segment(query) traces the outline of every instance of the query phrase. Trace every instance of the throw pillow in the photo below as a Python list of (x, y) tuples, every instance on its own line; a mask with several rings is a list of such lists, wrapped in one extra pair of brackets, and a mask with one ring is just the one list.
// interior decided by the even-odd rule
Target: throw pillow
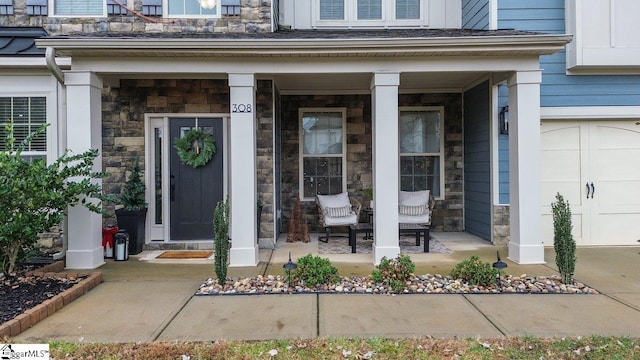
[(415, 216), (423, 215), (426, 214), (426, 205), (411, 206), (407, 205), (400, 205), (399, 213), (402, 215)]
[(327, 207), (327, 215), (330, 217), (345, 217), (351, 215), (351, 208), (350, 206), (347, 206), (343, 207)]

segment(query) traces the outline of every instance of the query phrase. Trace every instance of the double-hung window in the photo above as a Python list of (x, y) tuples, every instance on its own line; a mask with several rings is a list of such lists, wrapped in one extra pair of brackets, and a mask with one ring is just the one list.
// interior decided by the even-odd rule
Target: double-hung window
[(52, 16), (81, 17), (101, 17), (106, 16), (106, 0), (50, 0), (50, 9), (53, 9)]
[(301, 108), (299, 112), (300, 122), (300, 161), (301, 165), (300, 178), (301, 189), (300, 190), (301, 198), (309, 200), (314, 198), (318, 194), (323, 195), (340, 193), (346, 191), (346, 164), (345, 157), (346, 151), (345, 130), (346, 108)]
[(201, 0), (163, 0), (167, 3), (164, 7), (165, 11), (164, 17), (191, 17), (195, 18), (199, 17), (206, 18), (220, 17), (220, 11), (221, 1)]
[(423, 26), (427, 25), (424, 12), (426, 8), (426, 0), (316, 0), (315, 9), (316, 13), (314, 25), (322, 27), (345, 26), (414, 26), (418, 25)]
[(409, 107), (400, 109), (399, 121), (400, 169), (400, 184), (401, 190), (406, 191), (430, 190), (434, 197), (443, 198), (442, 186), (444, 177), (444, 171), (443, 150), (444, 146), (443, 135), (443, 107)]
[[(28, 137), (46, 123), (46, 97), (0, 97), (0, 151), (4, 151), (8, 150), (4, 141), (7, 135), (7, 128), (13, 120), (14, 149)], [(22, 152), (22, 156), (29, 159), (38, 158), (46, 158), (47, 152), (47, 140), (45, 131), (33, 139)]]

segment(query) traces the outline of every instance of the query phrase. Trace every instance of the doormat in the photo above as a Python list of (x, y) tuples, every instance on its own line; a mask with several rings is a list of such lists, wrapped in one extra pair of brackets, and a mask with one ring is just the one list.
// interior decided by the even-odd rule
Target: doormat
[(213, 251), (205, 250), (207, 251), (197, 250), (170, 250), (164, 252), (156, 257), (158, 259), (204, 259), (208, 258), (213, 255)]
[[(351, 254), (351, 247), (348, 243), (348, 237), (330, 237), (328, 243), (318, 241), (318, 250), (319, 254)], [(408, 235), (406, 236), (401, 236), (399, 240), (400, 250), (400, 254), (416, 254), (423, 253), (424, 248), (423, 248), (422, 240), (420, 246), (415, 245), (415, 235)], [(363, 239), (363, 235), (358, 234), (356, 241), (356, 253), (372, 253), (373, 240), (367, 240)], [(447, 247), (437, 240), (432, 237), (430, 237), (429, 248), (430, 253), (451, 253), (452, 251)]]

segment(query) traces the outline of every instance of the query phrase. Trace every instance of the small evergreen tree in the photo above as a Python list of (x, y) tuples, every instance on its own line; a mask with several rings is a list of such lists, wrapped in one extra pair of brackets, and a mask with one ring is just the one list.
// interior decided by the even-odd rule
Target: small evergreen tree
[(124, 205), (124, 209), (134, 211), (143, 209), (147, 207), (145, 196), (145, 185), (142, 176), (138, 158), (136, 158), (134, 165), (130, 170), (130, 174), (127, 180), (119, 198), (119, 203)]
[(560, 273), (563, 283), (568, 284), (572, 283), (575, 269), (576, 255), (575, 257), (576, 244), (572, 234), (571, 211), (568, 203), (558, 192), (556, 198), (556, 202), (551, 204), (553, 213), (554, 233), (554, 248), (556, 255), (556, 264)]
[(37, 242), (39, 233), (45, 232), (61, 223), (68, 207), (79, 204), (96, 213), (101, 213), (101, 203), (89, 200), (93, 198), (103, 199), (100, 186), (92, 180), (104, 177), (107, 174), (92, 172), (93, 162), (98, 155), (98, 150), (92, 149), (80, 154), (65, 153), (48, 166), (43, 158), (28, 160), (21, 156), (32, 140), (46, 131), (46, 124), (17, 144), (14, 137), (13, 124), (7, 127), (3, 150), (0, 153), (0, 218), (2, 222), (0, 229), (0, 271), (10, 274), (14, 272), (17, 263), (22, 260), (34, 247)]
[(214, 211), (215, 252), (214, 261), (215, 259), (215, 268), (216, 276), (220, 285), (224, 285), (226, 281), (228, 266), (229, 243), (228, 239), (229, 227), (229, 211), (228, 200), (218, 202)]

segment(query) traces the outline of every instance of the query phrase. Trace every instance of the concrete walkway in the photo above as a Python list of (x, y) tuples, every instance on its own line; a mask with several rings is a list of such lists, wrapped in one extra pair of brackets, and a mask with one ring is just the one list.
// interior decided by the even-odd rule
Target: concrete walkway
[[(54, 340), (77, 342), (121, 342), (185, 340), (208, 341), (219, 339), (244, 340), (326, 337), (419, 337), (429, 335), (436, 337), (480, 338), (527, 335), (545, 337), (608, 335), (638, 337), (640, 333), (640, 247), (619, 247), (615, 248), (580, 248), (577, 253), (576, 279), (600, 291), (602, 295), (533, 295), (529, 294), (467, 295), (444, 294), (387, 296), (381, 295), (329, 294), (209, 296), (193, 296), (204, 279), (213, 276), (213, 263), (157, 261), (139, 261), (137, 256), (126, 262), (109, 261), (101, 269), (105, 282), (14, 339), (18, 342), (44, 342)], [(494, 247), (472, 238), (461, 239), (457, 234), (433, 234), (443, 243), (453, 250), (453, 254), (419, 254), (412, 257), (417, 264), (417, 274), (434, 273), (446, 274), (457, 262), (475, 255), (488, 262), (494, 262), (496, 249), (506, 256), (506, 249)], [(259, 267), (231, 268), (228, 276), (239, 277), (261, 274), (282, 274), (282, 266), (291, 250), (294, 260), (312, 250), (314, 244), (295, 244), (279, 246), (274, 250), (261, 250)], [(342, 255), (327, 255), (339, 269), (341, 275), (367, 275), (372, 269), (370, 254), (346, 254)], [(508, 260), (507, 274), (555, 275), (553, 248), (546, 250), (547, 265), (520, 266)]]

